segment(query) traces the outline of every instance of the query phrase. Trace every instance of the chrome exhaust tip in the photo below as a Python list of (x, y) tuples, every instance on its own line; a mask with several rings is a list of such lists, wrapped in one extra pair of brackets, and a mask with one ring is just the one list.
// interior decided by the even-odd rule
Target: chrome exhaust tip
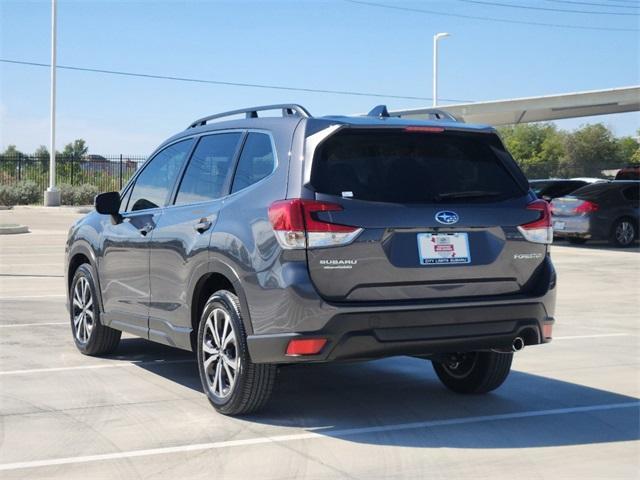
[(520, 337), (515, 337), (512, 343), (512, 351), (514, 352), (518, 352), (522, 350), (525, 346), (525, 344), (524, 340)]

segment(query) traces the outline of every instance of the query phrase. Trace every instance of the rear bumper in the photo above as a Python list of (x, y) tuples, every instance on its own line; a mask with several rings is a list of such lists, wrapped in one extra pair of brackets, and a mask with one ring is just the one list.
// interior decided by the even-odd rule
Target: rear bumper
[[(338, 313), (320, 330), (301, 333), (283, 333), (267, 335), (250, 335), (247, 340), (252, 361), (256, 363), (283, 363), (324, 362), (342, 360), (367, 359), (398, 355), (429, 355), (448, 352), (458, 352), (509, 348), (516, 336), (523, 337), (526, 345), (545, 343), (552, 339), (543, 336), (544, 326), (554, 324), (555, 287), (541, 297), (508, 303), (475, 302), (466, 306), (444, 307), (420, 307), (398, 310), (386, 310), (364, 309), (358, 312)], [(324, 338), (328, 341), (318, 355), (289, 356), (285, 354), (289, 341), (295, 338)]]
[[(587, 238), (591, 238), (591, 224), (589, 216), (554, 216), (553, 219), (554, 236), (563, 238), (568, 237)], [(560, 224), (563, 228), (557, 228)]]

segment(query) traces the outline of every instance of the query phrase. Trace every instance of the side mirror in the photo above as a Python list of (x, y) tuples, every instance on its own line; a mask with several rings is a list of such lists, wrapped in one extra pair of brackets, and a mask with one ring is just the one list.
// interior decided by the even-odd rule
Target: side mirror
[(94, 200), (94, 205), (97, 212), (101, 214), (116, 216), (120, 213), (119, 212), (121, 201), (119, 192), (108, 192), (97, 195)]

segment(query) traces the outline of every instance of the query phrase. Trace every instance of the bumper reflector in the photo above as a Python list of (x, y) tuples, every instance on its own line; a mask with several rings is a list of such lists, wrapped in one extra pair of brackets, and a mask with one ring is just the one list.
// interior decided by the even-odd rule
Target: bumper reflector
[(551, 323), (545, 324), (547, 323), (543, 324), (543, 336), (545, 339), (549, 339), (552, 338), (552, 334), (553, 324)]
[(292, 339), (288, 344), (286, 352), (286, 355), (290, 356), (309, 355), (315, 355), (320, 352), (327, 342), (327, 340), (323, 338), (316, 338), (312, 339)]

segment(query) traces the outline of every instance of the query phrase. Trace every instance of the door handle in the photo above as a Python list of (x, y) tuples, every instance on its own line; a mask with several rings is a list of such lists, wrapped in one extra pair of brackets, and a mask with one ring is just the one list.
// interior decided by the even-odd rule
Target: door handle
[(153, 230), (153, 225), (149, 223), (147, 223), (139, 229), (140, 234), (144, 236), (145, 236)]
[(201, 218), (198, 222), (198, 223), (194, 225), (194, 229), (199, 233), (203, 233), (211, 228), (212, 224), (212, 222), (206, 218)]

